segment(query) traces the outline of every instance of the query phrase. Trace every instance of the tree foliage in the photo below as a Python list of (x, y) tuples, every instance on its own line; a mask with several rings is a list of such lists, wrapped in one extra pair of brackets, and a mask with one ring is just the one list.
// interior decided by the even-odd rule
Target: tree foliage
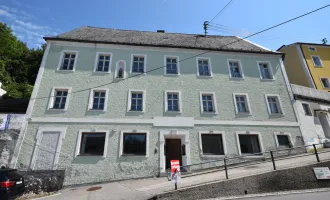
[(44, 53), (45, 45), (42, 46), (42, 48), (33, 49), (29, 49), (26, 44), (18, 40), (10, 28), (5, 24), (0, 22), (0, 80), (2, 84), (3, 89), (7, 91), (6, 96), (14, 98), (29, 98), (31, 94), (33, 87), (40, 65), (43, 54)]

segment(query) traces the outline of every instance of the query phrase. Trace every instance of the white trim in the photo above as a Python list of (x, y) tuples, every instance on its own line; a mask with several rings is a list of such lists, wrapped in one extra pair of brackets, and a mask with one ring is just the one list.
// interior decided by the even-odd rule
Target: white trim
[[(60, 59), (58, 63), (57, 70), (58, 71), (64, 71), (71, 72), (69, 71), (73, 72), (75, 71), (78, 60), (78, 53), (79, 53), (78, 51), (70, 50), (65, 50), (61, 51)], [(66, 53), (74, 53), (75, 55), (74, 65), (72, 70), (62, 70), (61, 67), (63, 63), (64, 55)]]
[[(314, 65), (314, 67), (321, 68), (323, 68), (323, 63), (320, 57), (321, 56), (315, 55), (311, 55), (311, 58)], [(319, 58), (321, 65), (319, 65), (319, 66), (315, 64), (313, 57), (315, 57)]]
[[(168, 55), (164, 55), (164, 75), (169, 76), (180, 76), (180, 67), (179, 56)], [(169, 74), (165, 73), (167, 72), (167, 58), (174, 58), (176, 59), (177, 69), (178, 74)]]
[[(107, 111), (107, 106), (109, 93), (109, 89), (107, 88), (93, 88), (91, 89), (90, 90), (89, 101), (87, 111), (93, 111), (98, 112)], [(93, 108), (94, 92), (97, 91), (105, 92), (105, 96), (104, 109), (102, 110), (96, 110), (91, 108)]]
[(299, 59), (301, 63), (303, 69), (310, 85), (310, 87), (314, 88), (315, 90), (316, 86), (313, 80), (310, 72), (306, 61), (304, 57), (303, 53), (301, 49), (300, 44), (296, 44), (296, 48), (299, 56)]
[[(211, 78), (213, 77), (213, 73), (212, 68), (211, 59), (208, 57), (196, 57), (196, 61), (197, 73), (197, 77), (202, 78)], [(198, 61), (200, 60), (206, 60), (208, 61), (208, 65), (210, 73), (210, 76), (200, 76), (199, 71), (199, 66)]]
[[(57, 86), (52, 88), (51, 93), (48, 104), (48, 110), (57, 111), (67, 111), (70, 99), (72, 87), (63, 87)], [(58, 90), (67, 90), (68, 93), (66, 99), (65, 108), (63, 109), (53, 109), (55, 97), (55, 91)]]
[[(219, 131), (213, 130), (215, 131), (208, 130), (206, 131), (199, 131), (199, 145), (200, 155), (201, 157), (212, 158), (219, 158), (224, 157), (226, 156), (228, 151), (227, 150), (226, 140), (225, 136), (225, 132), (223, 131)], [(202, 134), (210, 134), (221, 135), (222, 137), (222, 145), (223, 147), (224, 155), (205, 155), (203, 154), (202, 139)]]
[[(120, 132), (120, 136), (119, 153), (119, 157), (123, 157), (121, 156), (128, 157), (144, 157), (148, 158), (149, 156), (149, 150), (150, 152), (149, 145), (149, 131), (147, 130), (123, 130)], [(127, 155), (123, 154), (123, 141), (124, 133), (145, 133), (146, 135), (146, 155)]]
[[(154, 117), (154, 119), (148, 119), (118, 118), (114, 119), (108, 118), (75, 118), (53, 117), (34, 117), (29, 119), (29, 123), (53, 123), (51, 124), (59, 123), (63, 124), (70, 123), (80, 123), (84, 124), (88, 123), (93, 124), (150, 124), (156, 127), (173, 127), (171, 126), (180, 127), (194, 127), (194, 125), (223, 125), (246, 126), (267, 126), (274, 127), (278, 126), (287, 127), (300, 127), (300, 122), (280, 121), (255, 121), (247, 120), (249, 121), (239, 120), (197, 120), (193, 118), (183, 117)], [(179, 120), (180, 124), (177, 123)], [(168, 123), (173, 122), (170, 124)], [(182, 124), (182, 126), (179, 125)]]
[(236, 138), (238, 150), (238, 154), (241, 156), (242, 155), (246, 155), (251, 158), (255, 157), (259, 157), (263, 155), (257, 156), (258, 155), (250, 156), (249, 155), (251, 154), (242, 154), (241, 150), (240, 145), (239, 135), (257, 135), (258, 137), (260, 147), (261, 155), (264, 151), (264, 149), (263, 142), (261, 137), (261, 133), (260, 132), (252, 131), (236, 131)]
[[(311, 52), (317, 52), (317, 48), (313, 46), (308, 46), (308, 50)], [(310, 48), (314, 48), (315, 50), (316, 51), (311, 51)]]
[[(319, 77), (319, 79), (323, 88), (328, 89), (330, 88), (330, 82), (328, 78), (326, 77)], [(322, 79), (327, 79), (327, 80), (329, 87), (325, 87), (322, 81)]]
[[(267, 105), (268, 113), (269, 115), (274, 116), (279, 116), (277, 115), (283, 116), (285, 115), (284, 112), (281, 100), (279, 95), (277, 94), (265, 94), (264, 97), (265, 95), (265, 100)], [(278, 110), (279, 108), (280, 113), (271, 113), (270, 107), (269, 106), (268, 97), (276, 97), (277, 101), (277, 103), (279, 107)]]
[[(181, 91), (175, 90), (165, 90), (164, 93), (164, 103), (165, 103), (164, 107), (164, 111), (168, 113), (182, 113), (182, 98)], [(178, 111), (168, 111), (168, 95), (167, 95), (168, 93), (173, 94), (178, 94)]]
[[(267, 61), (257, 61), (258, 69), (260, 75), (260, 79), (264, 81), (271, 81), (275, 80), (275, 78), (271, 64), (271, 62)], [(270, 79), (264, 79), (262, 78), (262, 74), (260, 68), (260, 64), (267, 64), (270, 72), (270, 74), (272, 78)]]
[[(109, 130), (103, 130), (85, 129), (80, 129), (78, 132), (77, 139), (76, 143), (75, 156), (76, 157), (80, 155), (81, 141), (82, 133), (105, 133), (105, 138), (104, 149), (102, 157), (105, 158), (107, 155), (108, 142), (109, 134)], [(98, 155), (85, 155), (81, 157), (91, 157), (98, 156)]]
[[(209, 114), (213, 115), (218, 114), (217, 105), (215, 92), (211, 92), (201, 91), (199, 92), (200, 100), (200, 110), (201, 114)], [(212, 95), (213, 106), (214, 108), (214, 112), (204, 112), (203, 110), (203, 106), (202, 95)]]
[[(41, 82), (44, 73), (46, 61), (48, 56), (49, 50), (51, 46), (51, 43), (47, 43), (47, 45), (43, 56), (42, 59), (38, 73), (33, 89), (29, 102), (26, 112), (26, 119), (30, 118), (31, 117), (34, 106)], [(24, 120), (17, 140), (13, 155), (10, 164), (11, 168), (16, 168), (17, 160), (20, 153), (23, 142), (22, 142), (24, 139), (26, 135), (27, 129), (26, 129), (28, 124), (27, 120)]]
[[(127, 107), (127, 112), (137, 112), (144, 113), (146, 109), (146, 90), (138, 90), (134, 89), (130, 89), (128, 90)], [(141, 93), (143, 94), (143, 103), (142, 107), (143, 105), (142, 111), (135, 111), (131, 110), (131, 96), (132, 92)]]
[[(147, 68), (147, 54), (131, 54), (131, 58), (130, 69), (130, 73), (133, 74), (146, 74)], [(134, 56), (140, 57), (144, 57), (144, 72), (142, 73), (132, 72), (133, 64), (133, 60)]]
[(166, 172), (166, 159), (164, 149), (166, 138), (170, 138), (169, 139), (173, 138), (177, 139), (181, 139), (181, 145), (185, 145), (186, 150), (186, 154), (184, 157), (182, 154), (182, 164), (180, 165), (190, 165), (191, 163), (190, 148), (190, 144), (189, 131), (175, 130), (163, 130), (159, 132), (159, 152), (160, 158), (159, 165), (161, 174)]
[[(126, 66), (126, 61), (122, 60), (118, 60), (116, 63), (116, 65), (114, 73), (114, 79), (123, 79), (127, 77), (127, 66), (126, 68), (127, 64)], [(117, 77), (119, 68), (119, 62), (123, 62), (124, 63), (124, 67), (123, 76), (124, 77), (120, 78)]]
[[(62, 141), (65, 137), (66, 127), (39, 127), (38, 130), (36, 137), (36, 143), (32, 157), (31, 163), (30, 166), (31, 169), (34, 170), (36, 161), (38, 156), (39, 148), (41, 144), (42, 137), (44, 132), (57, 133), (59, 133), (58, 144), (57, 142), (56, 152), (53, 163), (53, 168), (51, 169), (56, 170), (57, 168), (59, 159), (62, 143)], [(50, 149), (53, 150), (55, 149)]]
[(274, 132), (274, 134), (276, 146), (278, 149), (280, 147), (279, 144), (277, 136), (280, 135), (284, 135), (288, 136), (289, 142), (293, 145), (294, 145), (291, 135), (289, 132)]
[[(229, 75), (230, 79), (237, 80), (241, 80), (245, 78), (243, 68), (243, 64), (242, 66), (241, 60), (237, 59), (227, 59), (227, 63), (229, 72)], [(232, 77), (231, 71), (230, 68), (230, 64), (231, 60), (233, 62), (238, 62), (239, 64), (240, 73), (242, 77)]]
[[(96, 73), (111, 73), (112, 60), (113, 54), (110, 52), (96, 52), (96, 56), (94, 65), (94, 69), (93, 72)], [(100, 54), (101, 55), (110, 56), (109, 67), (108, 71), (107, 72), (103, 71), (96, 71), (98, 64)]]
[[(78, 47), (87, 48), (91, 48), (95, 49), (102, 48), (113, 49), (128, 50), (133, 51), (131, 50), (142, 51), (147, 51), (145, 50), (151, 51), (162, 52), (166, 52), (166, 54), (172, 54), (173, 52), (178, 53), (192, 53), (196, 54), (203, 53), (206, 51), (202, 49), (200, 49), (180, 48), (162, 47), (140, 46), (132, 45), (112, 44), (83, 42), (61, 41), (49, 40), (47, 42), (57, 46)], [(262, 58), (268, 57), (272, 58), (277, 57), (277, 58), (282, 56), (282, 54), (261, 54), (257, 52), (248, 52), (244, 53), (240, 52), (232, 52), (220, 51), (214, 50), (209, 53), (204, 55), (237, 55), (249, 57), (253, 56), (256, 57), (264, 57)]]
[[(249, 100), (248, 94), (246, 93), (233, 93), (234, 104), (235, 108), (235, 114), (238, 115), (252, 115), (252, 112)], [(245, 98), (246, 102), (245, 102), (247, 105), (248, 112), (242, 113), (244, 112), (238, 112), (237, 104), (236, 100), (236, 96), (245, 96)]]

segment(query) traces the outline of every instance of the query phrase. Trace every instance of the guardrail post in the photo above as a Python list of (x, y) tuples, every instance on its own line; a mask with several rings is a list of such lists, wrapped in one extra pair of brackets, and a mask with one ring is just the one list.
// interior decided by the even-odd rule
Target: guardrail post
[(225, 169), (226, 179), (230, 179), (228, 177), (228, 173), (226, 161), (226, 158), (224, 158), (224, 163)]
[(320, 161), (317, 149), (315, 144), (313, 144), (314, 149), (317, 160), (317, 162), (321, 162)]
[(274, 170), (277, 170), (276, 167), (274, 158), (273, 153), (272, 149), (271, 151), (270, 149), (270, 153), (273, 165)]

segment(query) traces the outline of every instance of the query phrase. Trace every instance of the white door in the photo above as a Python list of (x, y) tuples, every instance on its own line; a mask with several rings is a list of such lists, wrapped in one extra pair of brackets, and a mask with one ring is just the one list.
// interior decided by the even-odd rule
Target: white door
[(54, 166), (54, 161), (56, 156), (56, 152), (58, 144), (60, 133), (61, 132), (43, 132), (41, 141), (37, 148), (37, 156), (34, 168), (34, 170), (52, 170)]

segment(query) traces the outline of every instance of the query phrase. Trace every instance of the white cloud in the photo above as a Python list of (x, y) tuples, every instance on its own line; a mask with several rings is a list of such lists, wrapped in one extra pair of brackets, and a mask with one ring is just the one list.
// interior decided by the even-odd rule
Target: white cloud
[(16, 19), (17, 18), (16, 15), (11, 13), (6, 10), (2, 9), (0, 9), (0, 16), (3, 16), (8, 18), (12, 20)]
[(41, 26), (34, 24), (33, 24), (30, 22), (26, 22), (19, 20), (15, 20), (16, 23), (27, 28), (27, 29), (36, 30), (40, 30), (49, 29), (49, 27), (47, 26)]
[(12, 15), (16, 15), (22, 17), (20, 18), (29, 19), (35, 18), (33, 16), (29, 14), (22, 10), (19, 10), (15, 8), (11, 8), (4, 5), (0, 5), (0, 8), (3, 10), (7, 11), (7, 13), (11, 13)]

